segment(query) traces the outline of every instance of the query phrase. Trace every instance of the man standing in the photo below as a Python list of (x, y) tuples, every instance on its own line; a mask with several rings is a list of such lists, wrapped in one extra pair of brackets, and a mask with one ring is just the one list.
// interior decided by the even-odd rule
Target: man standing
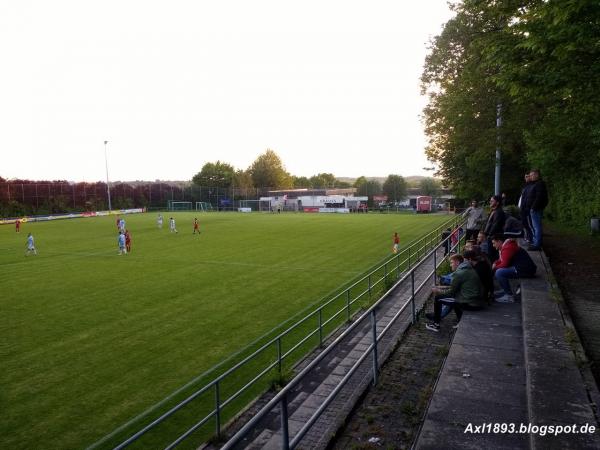
[(197, 218), (194, 218), (193, 227), (193, 234), (196, 234), (197, 231), (199, 235), (200, 233), (199, 226)]
[(542, 243), (542, 221), (543, 211), (548, 203), (548, 195), (545, 182), (540, 177), (540, 172), (537, 168), (530, 171), (530, 180), (532, 184), (528, 197), (529, 199), (531, 226), (533, 233), (533, 238), (532, 243), (528, 248), (529, 251), (536, 251), (541, 249)]
[(488, 245), (488, 255), (491, 262), (495, 261), (499, 255), (497, 250), (493, 246), (491, 240), (491, 236), (503, 233), (506, 216), (502, 208), (502, 200), (499, 195), (495, 195), (490, 198), (490, 212), (484, 232), (486, 236)]
[(179, 233), (178, 232), (176, 229), (175, 219), (172, 216), (169, 220), (170, 233), (171, 232)]
[(32, 254), (37, 255), (37, 252), (34, 243), (34, 238), (31, 233), (28, 234), (27, 243), (27, 248), (25, 256), (28, 256), (30, 253), (34, 253)]
[(522, 190), (521, 195), (519, 199), (518, 205), (520, 209), (521, 219), (524, 231), (525, 236), (524, 236), (527, 241), (531, 242), (533, 233), (532, 232), (530, 221), (530, 204), (529, 193), (531, 189), (532, 185), (529, 172), (524, 174), (525, 184)]
[(118, 242), (119, 251), (119, 255), (127, 254), (126, 247), (126, 239), (124, 234), (123, 231), (119, 231)]
[(16, 232), (19, 233), (20, 233), (20, 230), (21, 222), (18, 218), (15, 223)]
[(469, 208), (467, 208), (463, 215), (467, 220), (466, 227), (466, 235), (465, 240), (467, 241), (476, 239), (479, 231), (481, 227), (483, 220), (483, 208), (477, 206), (477, 201), (473, 200)]
[(393, 238), (393, 244), (392, 251), (395, 255), (398, 252), (400, 240), (397, 232), (395, 232)]
[(131, 251), (131, 238), (130, 234), (128, 230), (125, 230), (125, 244), (127, 253), (130, 253)]
[(162, 229), (163, 225), (163, 218), (161, 214), (159, 212), (157, 220), (157, 227), (160, 229)]

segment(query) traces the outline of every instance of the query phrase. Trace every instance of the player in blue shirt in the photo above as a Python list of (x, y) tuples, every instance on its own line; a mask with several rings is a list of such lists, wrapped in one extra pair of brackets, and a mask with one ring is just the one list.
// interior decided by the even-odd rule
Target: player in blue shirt
[(25, 256), (27, 256), (31, 253), (34, 253), (32, 254), (37, 255), (37, 252), (34, 243), (34, 238), (31, 233), (29, 233), (27, 239), (27, 248)]
[(126, 239), (124, 234), (121, 230), (118, 237), (119, 255), (126, 254), (127, 254), (126, 247)]

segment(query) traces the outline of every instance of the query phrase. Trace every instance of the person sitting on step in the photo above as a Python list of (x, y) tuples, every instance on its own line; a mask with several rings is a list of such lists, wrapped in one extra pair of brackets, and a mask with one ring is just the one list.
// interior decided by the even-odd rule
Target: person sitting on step
[(485, 303), (483, 299), (483, 287), (478, 275), (469, 262), (464, 260), (463, 255), (455, 254), (450, 257), (451, 267), (454, 273), (451, 284), (448, 288), (440, 287), (435, 287), (432, 291), (434, 295), (434, 306), (433, 321), (426, 324), (426, 328), (431, 331), (439, 332), (443, 305), (455, 310), (459, 322), (464, 310), (479, 310), (485, 307)]
[(536, 272), (537, 268), (527, 251), (520, 247), (516, 239), (510, 238), (504, 235), (496, 235), (492, 237), (493, 246), (498, 250), (500, 255), (498, 260), (494, 262), (492, 267), (495, 278), (502, 289), (501, 296), (495, 299), (496, 302), (503, 303), (514, 303), (514, 298), (509, 280), (519, 278), (527, 278), (534, 277)]

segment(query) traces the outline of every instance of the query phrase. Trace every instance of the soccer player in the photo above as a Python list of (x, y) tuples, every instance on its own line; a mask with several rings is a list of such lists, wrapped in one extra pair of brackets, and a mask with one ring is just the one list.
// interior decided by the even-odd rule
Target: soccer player
[(119, 230), (125, 232), (125, 226), (126, 224), (124, 219), (120, 219), (119, 226)]
[(196, 233), (197, 230), (198, 234), (200, 234), (199, 226), (197, 218), (194, 219), (193, 228), (193, 234), (197, 234)]
[(157, 227), (160, 229), (162, 229), (163, 225), (163, 218), (161, 214), (159, 212), (157, 220)]
[(127, 254), (126, 245), (126, 239), (124, 234), (123, 231), (119, 231), (118, 241), (119, 251), (118, 255)]
[(130, 234), (128, 230), (125, 230), (125, 242), (127, 254), (131, 252), (131, 239)]
[(21, 222), (18, 218), (15, 223), (15, 231), (18, 233), (20, 233), (20, 230)]
[(171, 232), (179, 233), (178, 232), (176, 228), (175, 220), (172, 216), (169, 220), (170, 233)]
[(117, 216), (116, 221), (116, 226), (118, 231), (120, 231), (120, 220), (121, 222), (120, 216)]
[(393, 242), (393, 246), (392, 251), (395, 255), (398, 251), (400, 240), (397, 232), (394, 233)]
[(37, 255), (37, 252), (34, 243), (34, 238), (31, 233), (28, 234), (27, 243), (27, 248), (25, 256), (28, 256), (30, 253), (34, 253), (32, 254)]

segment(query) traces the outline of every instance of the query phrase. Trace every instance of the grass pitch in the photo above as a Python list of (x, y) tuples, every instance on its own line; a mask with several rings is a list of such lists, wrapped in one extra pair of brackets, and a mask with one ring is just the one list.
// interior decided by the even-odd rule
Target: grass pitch
[[(179, 234), (169, 233), (167, 212), (163, 229), (157, 229), (155, 213), (123, 216), (132, 235), (132, 254), (118, 256), (115, 216), (23, 224), (20, 235), (11, 225), (0, 226), (0, 284), (1, 290), (0, 341), (0, 448), (82, 448), (90, 445), (209, 368), (345, 284), (391, 254), (393, 232), (399, 231), (402, 248), (449, 218), (437, 215), (357, 214), (352, 215), (292, 214), (187, 213), (174, 213)], [(27, 232), (34, 234), (39, 255), (25, 257)], [(199, 218), (201, 235), (192, 235), (192, 218)]]

